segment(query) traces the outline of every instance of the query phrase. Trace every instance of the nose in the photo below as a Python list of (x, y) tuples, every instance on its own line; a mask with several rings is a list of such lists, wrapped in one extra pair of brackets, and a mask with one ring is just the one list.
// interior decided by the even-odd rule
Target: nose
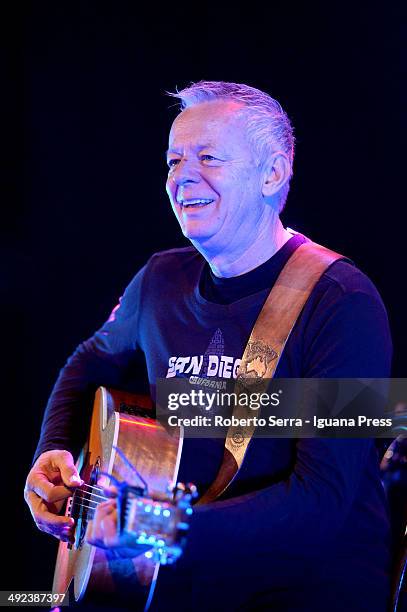
[(184, 158), (185, 159), (180, 160), (174, 168), (171, 173), (171, 178), (177, 186), (183, 186), (189, 183), (198, 183), (200, 179), (199, 174), (194, 166), (191, 162)]

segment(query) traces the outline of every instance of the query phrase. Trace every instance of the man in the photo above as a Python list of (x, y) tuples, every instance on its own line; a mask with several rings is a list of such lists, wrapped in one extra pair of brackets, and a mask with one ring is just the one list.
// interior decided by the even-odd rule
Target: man
[[(63, 486), (79, 484), (72, 456), (84, 441), (83, 408), (99, 384), (123, 388), (136, 376), (142, 357), (146, 359), (150, 388), (154, 397), (156, 378), (189, 375), (193, 356), (201, 356), (200, 375), (207, 375), (211, 355), (221, 355), (228, 365), (223, 378), (236, 377), (241, 356), (264, 301), (290, 256), (308, 239), (299, 234), (294, 236), (283, 227), (279, 215), (286, 201), (293, 164), (294, 139), (291, 124), (278, 103), (263, 92), (241, 84), (202, 81), (177, 94), (183, 109), (172, 125), (169, 139), (167, 192), (183, 233), (194, 246), (155, 254), (133, 280), (106, 324), (89, 340), (80, 345), (63, 370), (49, 400), (35, 462), (27, 480), (26, 498), (39, 528), (65, 540), (73, 536), (70, 520), (54, 514), (69, 491)], [(221, 500), (195, 507), (186, 550), (176, 567), (162, 570), (155, 605), (160, 609), (188, 609), (263, 609), (305, 611), (385, 611), (388, 588), (388, 527), (374, 444), (371, 440), (312, 439), (296, 440), (253, 438), (237, 478)], [(276, 377), (388, 377), (390, 366), (391, 345), (386, 312), (372, 283), (350, 261), (336, 261), (322, 276), (309, 297), (293, 329), (277, 367)], [(186, 439), (178, 480), (195, 482), (202, 494), (215, 479), (223, 457), (223, 440)], [(111, 543), (112, 523), (105, 519), (102, 507), (88, 533), (89, 540), (96, 545)], [(182, 598), (173, 600), (181, 588)]]

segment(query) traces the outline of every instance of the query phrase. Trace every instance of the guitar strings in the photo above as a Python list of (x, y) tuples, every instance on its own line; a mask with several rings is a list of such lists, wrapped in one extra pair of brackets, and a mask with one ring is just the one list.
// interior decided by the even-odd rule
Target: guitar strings
[(95, 497), (105, 500), (109, 499), (108, 497), (96, 494), (89, 491), (78, 491), (74, 494), (77, 495), (81, 494), (84, 496), (88, 495), (89, 496), (92, 498)]
[[(93, 490), (100, 492), (103, 492), (103, 487), (98, 486), (94, 485), (90, 485), (85, 483), (79, 487), (75, 489), (75, 492), (80, 492), (86, 494), (94, 495), (98, 497), (100, 497), (104, 499), (109, 499), (108, 497), (104, 495), (100, 495), (99, 493), (93, 493)], [(87, 487), (91, 489), (91, 491), (87, 491), (83, 489), (83, 487)]]
[[(84, 483), (84, 484), (77, 488), (74, 492), (72, 504), (72, 509), (75, 505), (75, 509), (83, 508), (94, 511), (101, 502), (92, 498), (96, 497), (101, 499), (99, 500), (106, 500), (111, 499), (106, 496), (100, 495), (92, 491), (96, 490), (100, 492), (103, 491), (103, 487), (88, 484)], [(87, 487), (91, 490), (84, 490), (83, 487)], [(94, 505), (88, 505), (82, 502), (87, 502)], [(88, 512), (88, 516), (92, 513)], [(92, 514), (93, 517), (93, 511)]]
[(83, 483), (79, 488), (85, 487), (89, 487), (95, 489), (103, 490), (103, 487), (98, 485), (91, 485), (87, 483)]
[(89, 506), (85, 504), (76, 504), (76, 506), (80, 506), (82, 508), (87, 508), (93, 510), (95, 510), (97, 506), (96, 507), (92, 506)]
[(77, 490), (82, 490), (82, 487), (87, 487), (96, 490), (103, 491), (104, 489), (103, 487), (95, 485), (90, 485), (86, 483), (85, 483), (79, 487), (78, 488)]

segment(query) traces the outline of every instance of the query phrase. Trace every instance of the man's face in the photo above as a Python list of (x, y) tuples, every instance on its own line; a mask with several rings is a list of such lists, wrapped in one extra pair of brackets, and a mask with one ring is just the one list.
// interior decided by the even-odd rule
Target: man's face
[(236, 113), (242, 105), (229, 101), (218, 100), (198, 104), (183, 111), (175, 120), (171, 129), (167, 157), (169, 170), (166, 188), (174, 211), (185, 236), (195, 243), (217, 252), (239, 241), (240, 249), (245, 241), (250, 241), (257, 230), (265, 204), (262, 196), (260, 171), (247, 138), (244, 119)]

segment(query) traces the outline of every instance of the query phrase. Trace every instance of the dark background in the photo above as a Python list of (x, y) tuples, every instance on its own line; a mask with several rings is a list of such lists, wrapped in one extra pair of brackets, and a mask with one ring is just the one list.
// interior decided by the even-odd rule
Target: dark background
[(395, 347), (394, 376), (405, 376), (405, 239), (402, 221), (406, 200), (406, 2), (325, 2), (294, 5), (245, 3), (245, 9), (220, 7), (218, 3), (171, 3), (162, 8), (153, 2), (141, 9), (135, 2), (3, 2), (1, 23), (2, 57), (3, 146), (2, 267), (3, 413), (6, 419), (3, 428), (3, 534), (12, 538), (15, 560), (8, 560), (0, 589), (50, 589), (56, 541), (35, 530), (21, 493), (37, 441), (44, 405), (60, 367), (76, 345), (101, 325), (132, 276), (153, 251), (185, 244), (165, 195), (165, 152), (168, 129), (175, 115), (174, 102), (163, 93), (201, 79), (244, 82), (269, 92), (281, 102), (295, 125), (297, 141), (295, 174), (283, 222), (353, 259), (375, 282), (388, 309)]

